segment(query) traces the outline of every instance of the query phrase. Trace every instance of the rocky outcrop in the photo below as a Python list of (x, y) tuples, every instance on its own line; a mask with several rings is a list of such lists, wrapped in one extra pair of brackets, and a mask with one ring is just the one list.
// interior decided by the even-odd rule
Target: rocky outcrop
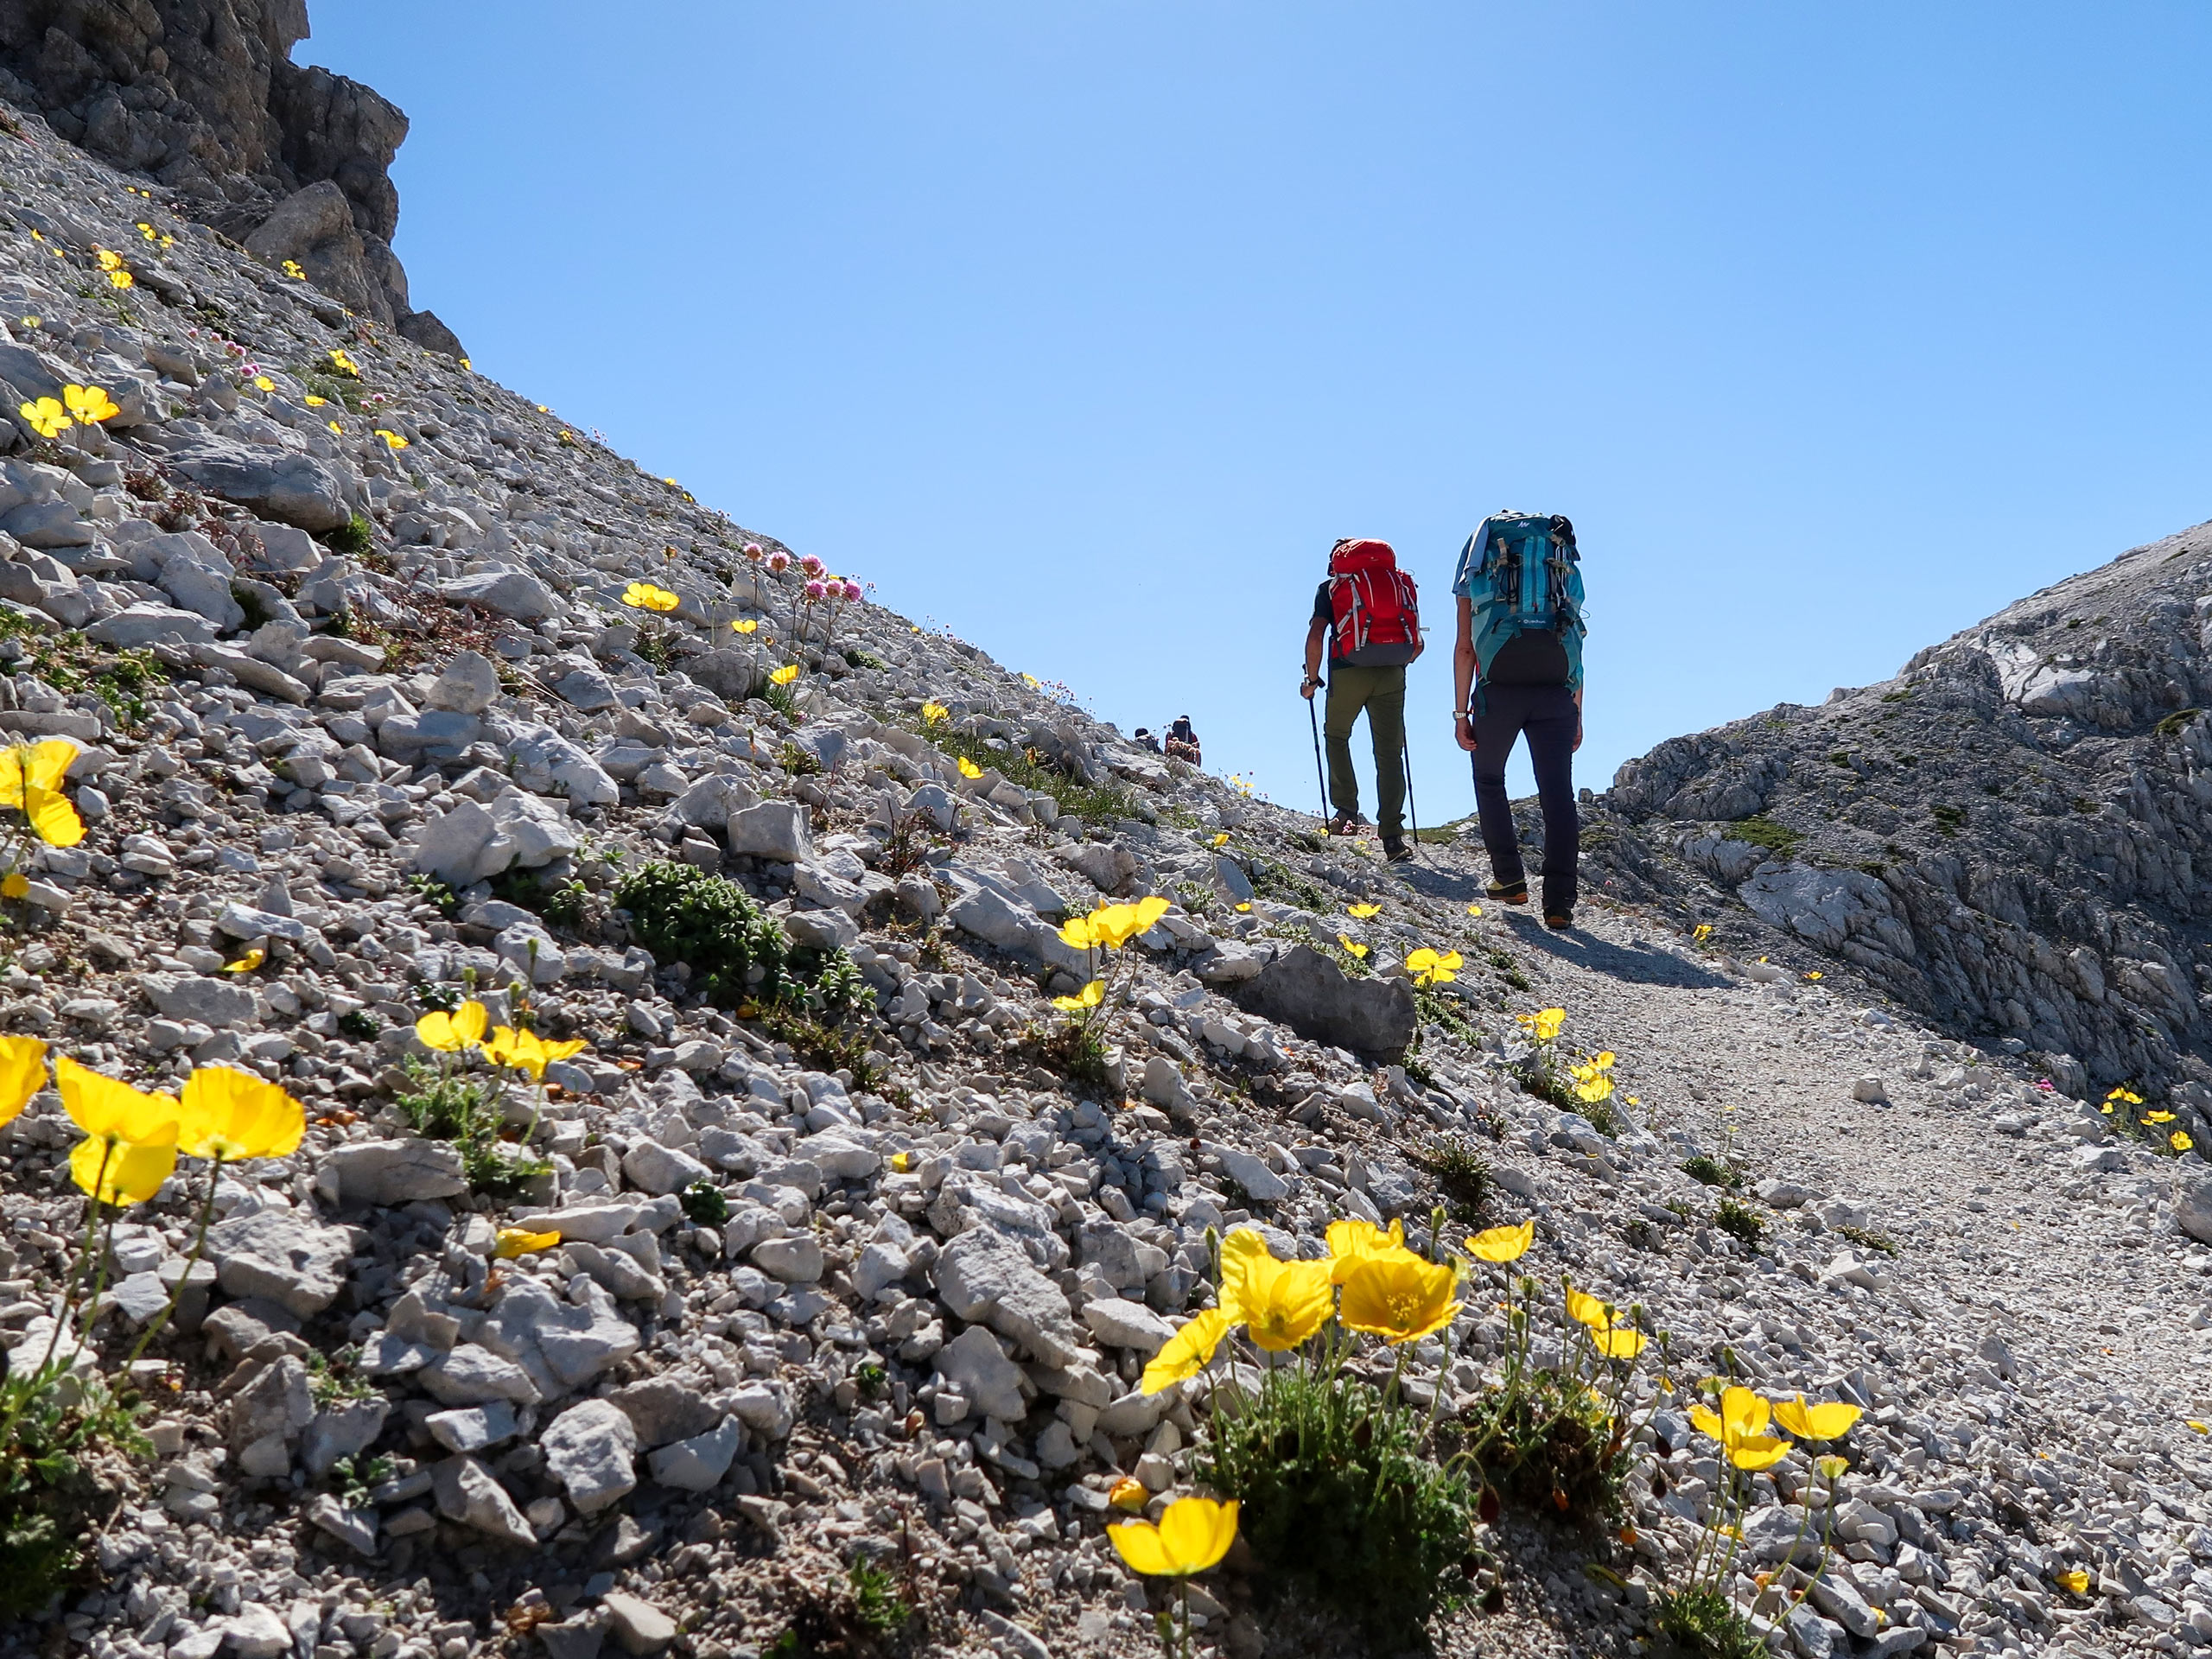
[(1732, 897), (1773, 929), (1850, 964), (1900, 1000), (1980, 1039), (2085, 1060), (2093, 1080), (2212, 1083), (2212, 1025), (2199, 984), (2212, 975), (2212, 896), (2196, 880), (2212, 849), (2212, 526), (2199, 526), (2044, 590), (1915, 657), (1892, 681), (1835, 693), (1819, 709), (1785, 705), (1706, 733), (1673, 740), (1622, 767), (1592, 826), (1617, 892), (1670, 894), (1707, 916)]
[(413, 309), (404, 272), (391, 249), (399, 204), (388, 169), (409, 126), (405, 115), (372, 89), (322, 68), (295, 66), (289, 54), (310, 32), (304, 0), (0, 0), (0, 97), (43, 115), (53, 129), (103, 159), (156, 178), (192, 213), (238, 239), (273, 265), (295, 260), (317, 286), (350, 308), (391, 326), (426, 348), (461, 356), (460, 342), (433, 314)]

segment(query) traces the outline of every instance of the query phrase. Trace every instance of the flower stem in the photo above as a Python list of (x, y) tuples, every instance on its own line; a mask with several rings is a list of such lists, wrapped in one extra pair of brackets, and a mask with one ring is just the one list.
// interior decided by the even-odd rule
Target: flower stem
[(172, 1319), (190, 1281), (191, 1273), (200, 1260), (209, 1230), (222, 1163), (222, 1154), (219, 1150), (214, 1155), (206, 1195), (197, 1223), (194, 1238), (183, 1270), (161, 1315), (147, 1327), (130, 1352), (124, 1365), (126, 1373)]

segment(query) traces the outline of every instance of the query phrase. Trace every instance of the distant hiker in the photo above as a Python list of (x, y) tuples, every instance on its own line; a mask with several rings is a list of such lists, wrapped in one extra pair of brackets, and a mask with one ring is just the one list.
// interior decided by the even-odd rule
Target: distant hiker
[(1405, 668), (1423, 652), (1416, 587), (1412, 578), (1397, 569), (1393, 548), (1381, 540), (1344, 538), (1332, 549), (1328, 575), (1317, 590), (1306, 643), (1301, 695), (1310, 701), (1323, 682), (1319, 678), (1325, 636), (1329, 639), (1327, 694), (1324, 724), (1328, 762), (1328, 798), (1335, 814), (1325, 827), (1330, 834), (1351, 834), (1364, 827), (1358, 810), (1358, 785), (1351, 754), (1350, 734), (1362, 710), (1367, 714), (1376, 775), (1378, 819), (1385, 857), (1395, 863), (1412, 857), (1403, 835), (1406, 789), (1404, 721)]
[(1502, 512), (1485, 518), (1464, 546), (1456, 569), (1455, 735), (1460, 747), (1471, 753), (1479, 822), (1492, 873), (1488, 895), (1498, 903), (1526, 904), (1529, 888), (1503, 776), (1515, 738), (1526, 734), (1543, 821), (1542, 912), (1547, 925), (1562, 931), (1571, 926), (1577, 894), (1580, 830), (1570, 756), (1581, 744), (1583, 589), (1573, 526), (1565, 517)]
[(1152, 734), (1148, 728), (1136, 728), (1132, 740), (1139, 748), (1156, 753), (1161, 753), (1161, 746), (1158, 738)]
[(1201, 747), (1188, 715), (1176, 718), (1166, 734), (1165, 753), (1168, 758), (1182, 760), (1194, 766), (1203, 766)]

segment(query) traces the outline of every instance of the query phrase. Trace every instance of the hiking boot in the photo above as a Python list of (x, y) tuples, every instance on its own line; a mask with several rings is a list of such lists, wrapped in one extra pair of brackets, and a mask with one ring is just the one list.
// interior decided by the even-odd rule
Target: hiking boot
[(1327, 822), (1324, 828), (1324, 834), (1338, 836), (1357, 836), (1367, 833), (1370, 828), (1365, 822), (1352, 815), (1339, 814)]
[(1510, 905), (1525, 905), (1529, 898), (1528, 884), (1524, 879), (1510, 883), (1495, 881), (1489, 883), (1486, 888), (1486, 896), (1494, 902)]
[(1386, 861), (1392, 863), (1408, 861), (1413, 858), (1412, 848), (1402, 836), (1386, 836), (1382, 838), (1382, 845)]
[(1553, 931), (1570, 931), (1573, 925), (1572, 912), (1548, 912), (1544, 918), (1546, 926)]

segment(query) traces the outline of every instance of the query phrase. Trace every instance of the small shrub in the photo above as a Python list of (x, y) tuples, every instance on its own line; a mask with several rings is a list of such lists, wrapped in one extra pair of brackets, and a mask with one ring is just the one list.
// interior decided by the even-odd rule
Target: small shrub
[(1091, 823), (1105, 823), (1137, 816), (1137, 801), (1127, 787), (1115, 783), (1088, 785), (1057, 767), (1034, 750), (991, 747), (986, 740), (957, 729), (948, 720), (914, 728), (945, 753), (986, 769), (995, 768), (1016, 786), (1052, 795), (1062, 812)]
[(495, 1079), (453, 1075), (410, 1055), (402, 1062), (410, 1086), (393, 1093), (393, 1103), (419, 1135), (454, 1143), (461, 1153), (465, 1175), (473, 1191), (499, 1196), (514, 1196), (526, 1182), (551, 1172), (551, 1165), (511, 1149), (500, 1136), (504, 1111), (500, 1086)]
[(1103, 1089), (1109, 1084), (1109, 1051), (1096, 1031), (1086, 1024), (1069, 1022), (1047, 1028), (1033, 1024), (1025, 1030), (1018, 1046), (1027, 1057), (1074, 1083), (1095, 1089)]
[(890, 1636), (903, 1629), (912, 1618), (912, 1611), (897, 1593), (896, 1584), (890, 1573), (880, 1565), (863, 1560), (855, 1561), (849, 1571), (848, 1580), (852, 1597), (854, 1618), (864, 1628), (880, 1636)]
[(382, 1028), (380, 1021), (365, 1009), (353, 1009), (339, 1016), (335, 1027), (340, 1034), (355, 1040), (370, 1041), (378, 1037)]
[(1789, 859), (1803, 838), (1802, 834), (1759, 813), (1734, 822), (1728, 826), (1728, 838), (1767, 849), (1782, 860)]
[(582, 880), (574, 878), (556, 885), (545, 893), (539, 907), (539, 914), (549, 925), (574, 931), (582, 925), (590, 908), (591, 891)]
[(1382, 1635), (1414, 1638), (1433, 1615), (1457, 1603), (1478, 1518), (1475, 1491), (1461, 1475), (1446, 1471), (1421, 1453), (1418, 1418), (1387, 1408), (1378, 1389), (1349, 1378), (1332, 1383), (1297, 1369), (1268, 1371), (1255, 1399), (1221, 1408), (1196, 1472), (1213, 1490), (1239, 1501), (1242, 1535), (1263, 1565), (1306, 1581), (1319, 1599)]
[(683, 1190), (679, 1201), (686, 1216), (695, 1224), (703, 1227), (717, 1227), (728, 1221), (730, 1213), (728, 1198), (710, 1179), (702, 1178)]
[(2202, 711), (2194, 708), (2187, 708), (2171, 713), (2159, 721), (2154, 729), (2158, 737), (2171, 739), (2179, 736), (2188, 725), (2199, 717)]
[(1744, 1176), (1733, 1165), (1724, 1163), (1707, 1154), (1700, 1154), (1685, 1160), (1679, 1166), (1681, 1171), (1705, 1185), (1733, 1191), (1741, 1188)]
[(372, 524), (363, 514), (354, 512), (346, 524), (321, 533), (321, 539), (334, 554), (358, 558), (370, 552), (375, 545)]
[(1763, 1245), (1768, 1224), (1762, 1216), (1732, 1198), (1724, 1197), (1719, 1202), (1714, 1216), (1714, 1224), (1726, 1233), (1736, 1238), (1748, 1249), (1756, 1250)]
[(1722, 1592), (1713, 1588), (1695, 1586), (1662, 1592), (1655, 1602), (1654, 1624), (1660, 1634), (1691, 1659), (1766, 1659), (1770, 1651)]
[(1847, 1224), (1833, 1229), (1838, 1235), (1849, 1242), (1868, 1249), (1893, 1257), (1899, 1254), (1899, 1246), (1895, 1239), (1883, 1233)]
[(409, 874), (404, 884), (419, 897), (430, 904), (446, 916), (451, 917), (458, 908), (457, 897), (449, 885), (425, 873), (418, 872)]
[(1623, 1512), (1624, 1486), (1636, 1459), (1629, 1446), (1626, 1416), (1617, 1416), (1581, 1376), (1542, 1369), (1529, 1375), (1510, 1399), (1484, 1466), (1502, 1494), (1533, 1512), (1592, 1528), (1618, 1519)]
[(943, 843), (933, 820), (926, 811), (918, 809), (896, 816), (876, 864), (879, 873), (893, 880), (927, 867), (932, 849)]
[(1413, 1160), (1433, 1178), (1444, 1198), (1450, 1220), (1471, 1226), (1478, 1220), (1489, 1199), (1491, 1183), (1491, 1167), (1486, 1158), (1464, 1139), (1456, 1136), (1436, 1140), (1410, 1154)]
[(803, 1009), (818, 1014), (831, 1025), (843, 1020), (868, 995), (864, 981), (846, 955), (794, 947), (775, 918), (740, 886), (687, 864), (656, 861), (632, 874), (617, 890), (617, 902), (631, 914), (632, 930), (640, 943), (663, 963), (683, 962), (692, 968), (692, 988), (711, 1002), (734, 1007)]
[(1955, 838), (1961, 830), (1968, 823), (1968, 815), (1965, 809), (1954, 804), (1940, 804), (1930, 809), (1930, 815), (1940, 834), (1946, 838)]
[(778, 758), (778, 765), (786, 773), (794, 777), (817, 774), (822, 770), (819, 759), (812, 751), (794, 741), (787, 741), (782, 747)]
[(1492, 947), (1484, 949), (1484, 954), (1506, 985), (1516, 990), (1524, 992), (1531, 989), (1531, 983), (1516, 959), (1503, 949)]

